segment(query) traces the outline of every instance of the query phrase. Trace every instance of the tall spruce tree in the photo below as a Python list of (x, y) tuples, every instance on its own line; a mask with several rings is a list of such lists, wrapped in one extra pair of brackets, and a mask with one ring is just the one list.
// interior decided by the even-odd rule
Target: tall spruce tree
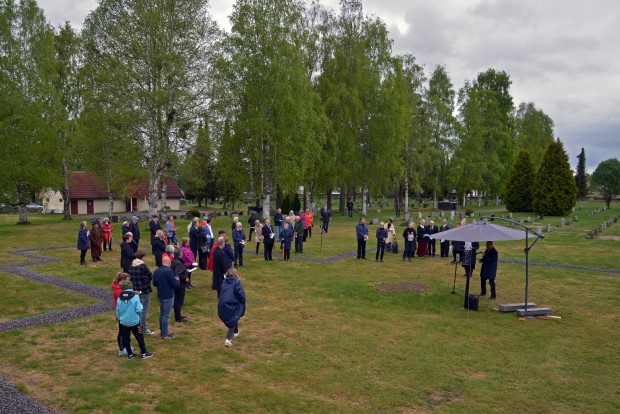
[(531, 154), (534, 167), (538, 168), (542, 159), (543, 154), (550, 142), (554, 140), (553, 130), (554, 124), (550, 117), (541, 110), (536, 108), (535, 104), (531, 102), (527, 103), (522, 102), (517, 109), (515, 120), (516, 131), (515, 142), (515, 149), (518, 151), (522, 149), (527, 149)]
[(505, 200), (508, 211), (515, 212), (528, 212), (533, 211), (532, 206), (535, 178), (534, 166), (532, 160), (530, 152), (524, 149), (519, 152), (512, 169), (510, 176), (506, 185), (506, 191)]
[(575, 176), (575, 180), (577, 188), (577, 197), (580, 201), (586, 198), (588, 194), (588, 177), (586, 171), (586, 160), (585, 151), (583, 147), (579, 156), (578, 157), (577, 172)]
[(560, 216), (568, 214), (574, 206), (576, 201), (577, 189), (573, 175), (570, 166), (567, 154), (561, 141), (558, 139), (548, 145), (543, 157), (542, 162), (537, 174), (536, 183), (534, 193), (533, 207), (535, 212), (547, 215), (556, 216)]

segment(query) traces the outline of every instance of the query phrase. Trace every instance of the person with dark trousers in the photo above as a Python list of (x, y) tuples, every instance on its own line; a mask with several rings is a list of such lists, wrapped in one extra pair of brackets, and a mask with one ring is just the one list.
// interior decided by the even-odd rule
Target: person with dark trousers
[(480, 296), (486, 296), (486, 282), (488, 279), (491, 291), (490, 300), (496, 300), (496, 287), (495, 282), (498, 260), (498, 253), (494, 246), (492, 241), (486, 241), (486, 250), (479, 262), (482, 264), (480, 275), (481, 281), (481, 291)]
[(223, 250), (225, 245), (225, 237), (219, 236), (217, 240), (216, 244), (213, 249), (213, 256), (211, 261), (213, 270), (212, 277), (212, 290), (217, 290), (217, 296), (219, 299), (221, 285), (224, 279), (224, 276), (227, 271), (225, 254)]
[(207, 260), (210, 250), (209, 241), (208, 243), (207, 233), (202, 226), (198, 226), (197, 230), (198, 242), (198, 250), (197, 248), (198, 255), (197, 262), (198, 260), (198, 265), (201, 270), (207, 270)]
[(243, 251), (245, 244), (246, 235), (242, 227), (242, 222), (237, 222), (236, 229), (232, 233), (233, 242), (234, 246), (234, 267), (243, 266)]
[(329, 223), (332, 217), (332, 212), (326, 204), (323, 209), (322, 207), (320, 211), (320, 212), (323, 229), (325, 234), (327, 234), (328, 233)]
[(238, 323), (240, 319), (245, 313), (246, 296), (241, 282), (238, 278), (237, 269), (229, 269), (221, 286), (221, 294), (218, 301), (218, 316), (228, 329), (227, 335), (225, 341), (225, 346), (232, 346), (232, 342), (233, 334), (236, 339), (239, 336)]
[(399, 199), (397, 199), (397, 201), (395, 203), (395, 213), (396, 217), (400, 217), (401, 209), (401, 203)]
[(256, 221), (259, 221), (259, 216), (257, 212), (253, 212), (249, 218), (248, 220), (249, 228), (250, 228), (249, 232), (248, 241), (252, 242), (252, 235), (255, 231), (255, 225)]
[(417, 253), (418, 257), (423, 257), (427, 255), (428, 249), (428, 228), (425, 224), (425, 220), (423, 218), (417, 228)]
[[(441, 239), (440, 246), (440, 257), (443, 258), (448, 258), (450, 241), (449, 240)], [(443, 219), (442, 225), (439, 229), (439, 232), (443, 232), (449, 230), (450, 230), (450, 226), (448, 225), (448, 221), (445, 219)]]
[(356, 226), (357, 248), (357, 259), (366, 259), (366, 243), (368, 239), (368, 228), (365, 223), (365, 218), (361, 217), (358, 224)]
[(170, 267), (171, 265), (171, 259), (165, 256), (162, 260), (162, 265), (154, 272), (153, 279), (153, 285), (157, 287), (157, 294), (160, 305), (159, 326), (160, 330), (160, 334), (163, 339), (173, 339), (174, 335), (169, 330), (169, 319), (174, 303), (174, 290), (180, 285), (180, 281)]
[(289, 227), (289, 222), (285, 221), (283, 229), (280, 235), (283, 246), (283, 259), (286, 261), (290, 260), (290, 252), (292, 241), (294, 237), (293, 232)]
[(347, 205), (347, 213), (349, 217), (353, 217), (353, 214), (354, 204), (352, 200), (348, 200)]
[(479, 242), (464, 242), (464, 250), (461, 263), (464, 269), (466, 277), (471, 277), (473, 274), (474, 269), (475, 271), (477, 250), (479, 247)]
[(133, 240), (136, 244), (136, 249), (138, 248), (140, 240), (140, 231), (138, 223), (138, 219), (139, 220), (137, 216), (132, 216), (128, 227), (130, 232), (133, 234)]
[(274, 216), (274, 222), (275, 232), (276, 236), (275, 237), (277, 242), (281, 241), (280, 235), (283, 229), (284, 219), (284, 217), (282, 213), (280, 208), (278, 208), (275, 213)]
[[(152, 242), (155, 238), (158, 230), (162, 230), (161, 224), (159, 223), (159, 219), (158, 215), (153, 215), (151, 221), (150, 220), (149, 225), (151, 240)], [(154, 250), (152, 247), (153, 253), (154, 255)]]
[[(456, 241), (452, 240), (453, 261), (450, 263), (454, 264), (462, 262), (462, 258), (465, 248), (465, 242), (461, 241)], [(461, 222), (457, 223), (457, 228), (461, 227)], [(457, 258), (457, 254), (458, 256), (458, 261)]]
[[(435, 257), (436, 251), (436, 239), (434, 238), (430, 238), (430, 237), (426, 240), (428, 240), (428, 251), (427, 255), (433, 257)], [(438, 233), (439, 232), (439, 228), (435, 225), (435, 221), (431, 220), (428, 227), (428, 236), (433, 235)]]
[(147, 352), (144, 339), (143, 333), (140, 327), (140, 315), (143, 310), (143, 306), (140, 301), (133, 288), (133, 283), (129, 280), (124, 280), (121, 284), (122, 291), (117, 301), (117, 305), (115, 311), (121, 327), (122, 343), (129, 359), (133, 359), (137, 356), (133, 353), (130, 341), (132, 332), (137, 341), (141, 352), (143, 360), (152, 357), (152, 353)]
[(140, 292), (139, 297), (140, 301), (143, 306), (143, 310), (140, 316), (140, 324), (142, 333), (151, 335), (155, 333), (147, 328), (147, 320), (150, 307), (150, 294), (152, 291), (151, 283), (152, 283), (153, 276), (150, 270), (143, 260), (146, 254), (141, 250), (136, 253), (136, 259), (134, 259), (128, 273), (134, 286), (134, 290)]
[(407, 257), (409, 263), (414, 256), (416, 244), (416, 237), (415, 224), (414, 222), (410, 222), (407, 228), (406, 227), (403, 233), (404, 243), (405, 248), (403, 254), (403, 262)]
[(196, 216), (192, 221), (190, 225), (189, 232), (189, 246), (191, 250), (195, 257), (197, 257), (198, 251), (199, 239), (198, 228), (199, 224), (199, 220)]
[(385, 223), (382, 221), (376, 231), (377, 246), (376, 257), (376, 261), (383, 262), (384, 250), (385, 250), (386, 242), (388, 236), (388, 232), (385, 228)]
[(185, 293), (190, 282), (189, 274), (186, 267), (183, 262), (182, 257), (182, 250), (178, 248), (174, 250), (174, 258), (171, 263), (171, 268), (179, 280), (179, 286), (174, 288), (174, 299), (173, 306), (176, 322), (187, 322), (187, 320), (181, 313), (183, 305), (184, 305)]
[(151, 243), (153, 244), (152, 249), (155, 261), (157, 267), (162, 267), (162, 258), (166, 250), (167, 245), (164, 239), (163, 234), (163, 230), (159, 230), (156, 234), (156, 236)]
[(303, 223), (300, 216), (296, 216), (295, 219), (294, 231), (295, 235), (295, 252), (298, 253), (303, 253)]
[(224, 254), (225, 262), (225, 270), (230, 269), (233, 265), (235, 257), (234, 254), (234, 250), (229, 243), (229, 240), (224, 230), (220, 230), (217, 235), (224, 238), (224, 245), (222, 249)]
[(87, 223), (86, 221), (81, 221), (80, 229), (78, 233), (77, 250), (80, 250), (80, 265), (87, 265), (85, 260), (86, 254), (90, 247), (90, 243), (88, 235), (88, 230), (86, 229)]
[(121, 254), (120, 264), (122, 269), (124, 273), (128, 273), (130, 267), (133, 261), (136, 257), (136, 253), (134, 250), (132, 241), (133, 237), (132, 233), (128, 231), (123, 237), (123, 241), (120, 246)]
[(262, 229), (262, 233), (264, 246), (264, 257), (265, 261), (271, 261), (273, 260), (272, 256), (272, 252), (275, 240), (275, 234), (273, 228), (271, 224), (271, 220), (269, 218), (265, 220), (265, 224)]

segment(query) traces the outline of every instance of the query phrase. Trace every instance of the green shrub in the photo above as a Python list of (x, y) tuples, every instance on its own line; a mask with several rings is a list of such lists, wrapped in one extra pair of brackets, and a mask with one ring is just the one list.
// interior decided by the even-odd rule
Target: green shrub
[(297, 214), (301, 208), (301, 201), (298, 194), (296, 193), (295, 193), (292, 204), (292, 210), (294, 210)]
[(283, 213), (284, 214), (288, 214), (292, 208), (292, 203), (291, 198), (289, 194), (286, 194), (283, 198), (280, 207)]
[(192, 217), (200, 217), (200, 212), (197, 210), (188, 210), (186, 214), (187, 216)]
[(519, 153), (512, 169), (506, 188), (506, 194), (505, 198), (507, 210), (511, 212), (529, 212), (533, 211), (532, 204), (535, 178), (534, 167), (529, 150), (522, 149)]

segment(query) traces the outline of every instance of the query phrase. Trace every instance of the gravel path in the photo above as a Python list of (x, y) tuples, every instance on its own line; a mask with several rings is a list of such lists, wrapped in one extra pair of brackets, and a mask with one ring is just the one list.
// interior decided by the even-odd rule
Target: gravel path
[(0, 413), (21, 414), (59, 414), (59, 412), (51, 410), (40, 403), (36, 400), (22, 393), (2, 377), (0, 377)]

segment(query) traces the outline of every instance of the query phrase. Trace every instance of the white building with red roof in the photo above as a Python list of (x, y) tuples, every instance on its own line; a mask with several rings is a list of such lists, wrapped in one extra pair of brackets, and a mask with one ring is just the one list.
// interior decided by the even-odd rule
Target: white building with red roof
[[(71, 171), (69, 179), (69, 190), (71, 214), (92, 214), (105, 213), (109, 211), (109, 195), (105, 183), (93, 173), (81, 171)], [(121, 191), (111, 192), (114, 205), (113, 213), (148, 211), (148, 183), (140, 183), (139, 185), (129, 184)], [(166, 202), (167, 210), (179, 210), (184, 194), (172, 177), (168, 177), (166, 184)], [(43, 205), (45, 213), (61, 213), (63, 209), (63, 194), (58, 191), (47, 191), (43, 196)], [(162, 211), (161, 198), (161, 184), (158, 193), (159, 198), (158, 209)]]

